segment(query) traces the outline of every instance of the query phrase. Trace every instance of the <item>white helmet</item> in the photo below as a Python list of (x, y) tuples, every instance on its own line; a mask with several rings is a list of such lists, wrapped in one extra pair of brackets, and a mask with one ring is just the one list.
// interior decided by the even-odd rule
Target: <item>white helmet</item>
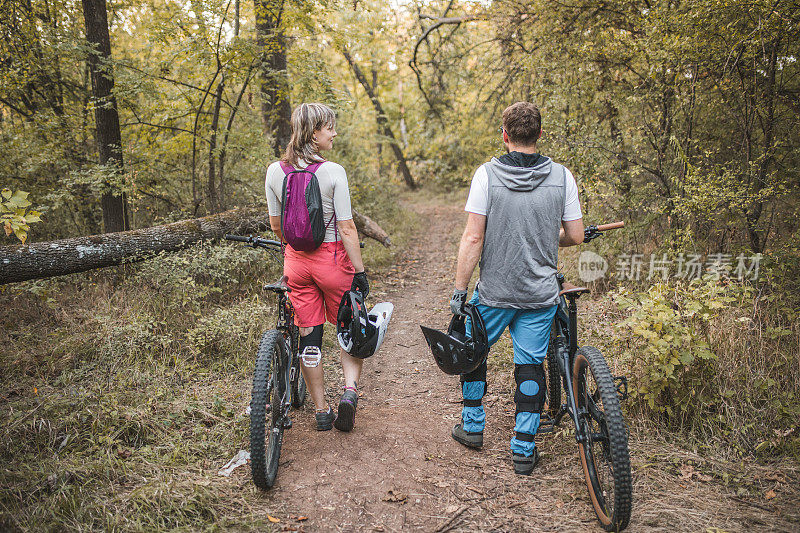
[(366, 358), (374, 354), (382, 344), (393, 310), (393, 304), (386, 302), (379, 303), (368, 313), (364, 313), (363, 297), (359, 291), (345, 291), (340, 305), (337, 322), (337, 338), (342, 349), (354, 357)]
[(378, 330), (378, 337), (375, 349), (376, 353), (383, 342), (393, 311), (393, 304), (389, 302), (382, 302), (375, 305), (369, 313), (370, 322), (374, 320), (375, 325)]

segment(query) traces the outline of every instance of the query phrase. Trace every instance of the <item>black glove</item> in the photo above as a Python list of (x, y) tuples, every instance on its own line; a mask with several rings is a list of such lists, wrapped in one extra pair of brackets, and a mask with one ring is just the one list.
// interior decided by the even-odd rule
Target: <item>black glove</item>
[(369, 293), (369, 285), (366, 272), (364, 271), (354, 274), (354, 275), (350, 290), (352, 291), (359, 290), (365, 299)]
[(594, 239), (603, 235), (603, 231), (598, 231), (596, 225), (593, 225), (585, 228), (584, 233), (585, 237), (584, 238), (583, 243), (588, 243)]
[(455, 289), (450, 301), (450, 305), (451, 311), (454, 315), (464, 315), (463, 308), (465, 301), (466, 303), (467, 290), (463, 290)]

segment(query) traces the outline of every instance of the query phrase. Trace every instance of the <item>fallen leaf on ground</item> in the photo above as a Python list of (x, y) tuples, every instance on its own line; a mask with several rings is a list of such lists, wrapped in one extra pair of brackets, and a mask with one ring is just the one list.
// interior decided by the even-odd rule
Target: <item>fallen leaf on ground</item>
[(267, 515), (268, 520), (273, 523), (277, 523), (280, 522), (280, 519), (272, 516), (271, 515)]
[(780, 472), (767, 472), (763, 477), (764, 480), (777, 482), (784, 483), (786, 482), (786, 478), (784, 473)]
[(776, 492), (772, 489), (771, 489), (765, 493), (765, 498), (768, 500), (770, 500), (776, 497), (777, 496)]
[(404, 502), (407, 500), (407, 496), (400, 492), (396, 492), (393, 490), (388, 490), (387, 495), (382, 498), (383, 501), (392, 502)]
[(297, 521), (303, 521), (308, 520), (308, 517), (304, 516), (299, 516), (298, 518), (297, 516)]
[(679, 470), (680, 472), (680, 478), (686, 480), (691, 480), (693, 474), (695, 474), (694, 467), (691, 465), (686, 464), (681, 466)]

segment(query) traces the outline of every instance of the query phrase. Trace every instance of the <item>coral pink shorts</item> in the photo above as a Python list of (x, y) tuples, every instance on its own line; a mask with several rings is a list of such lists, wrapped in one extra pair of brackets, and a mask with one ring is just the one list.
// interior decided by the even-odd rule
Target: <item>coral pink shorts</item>
[(326, 319), (331, 323), (336, 324), (339, 306), (344, 292), (350, 289), (355, 271), (341, 241), (323, 243), (318, 249), (309, 252), (297, 251), (287, 245), (285, 249), (284, 266), (284, 273), (288, 278), (287, 285), (292, 289), (289, 294), (290, 300), (295, 310), (295, 324), (300, 327), (313, 327), (324, 323)]

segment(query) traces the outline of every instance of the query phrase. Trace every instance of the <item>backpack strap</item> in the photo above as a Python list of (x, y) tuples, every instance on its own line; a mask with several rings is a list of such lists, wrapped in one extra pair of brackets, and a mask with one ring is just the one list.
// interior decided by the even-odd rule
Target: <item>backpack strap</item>
[(320, 161), (322, 162), (316, 162), (309, 165), (304, 169), (306, 172), (315, 173), (319, 168), (325, 161)]

